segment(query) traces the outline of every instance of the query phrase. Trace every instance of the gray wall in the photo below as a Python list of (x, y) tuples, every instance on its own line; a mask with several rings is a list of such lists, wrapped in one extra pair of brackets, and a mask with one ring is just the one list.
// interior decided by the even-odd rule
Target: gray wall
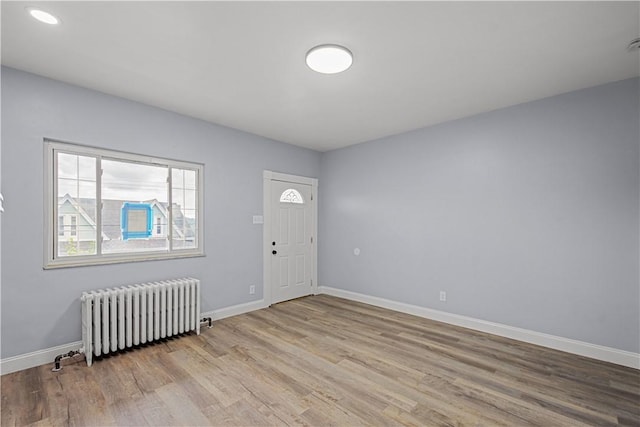
[[(2, 217), (1, 325), (3, 358), (80, 340), (79, 295), (83, 290), (188, 275), (203, 279), (203, 311), (212, 310), (262, 298), (262, 226), (251, 224), (252, 215), (262, 214), (262, 173), (264, 169), (320, 178), (319, 219), (319, 274), (320, 284), (631, 351), (639, 352), (639, 175), (638, 80), (629, 80), (538, 101), (343, 149), (321, 154), (7, 68), (2, 68), (2, 135), (1, 172), (6, 211)], [(43, 271), (43, 137), (151, 155), (205, 163), (205, 257)], [(448, 292), (447, 303), (437, 301), (440, 289)], [(248, 285), (256, 284), (258, 295), (248, 296)], [(361, 256), (353, 256), (353, 248), (360, 247)]]
[[(79, 297), (82, 291), (124, 284), (190, 275), (201, 279), (203, 312), (262, 298), (262, 225), (252, 225), (252, 215), (262, 214), (262, 173), (264, 169), (318, 178), (321, 153), (296, 147), (103, 94), (7, 68), (2, 68), (2, 179), (6, 210), (2, 219), (2, 358), (76, 341), (81, 338)], [(189, 161), (205, 163), (205, 257), (52, 270), (43, 270), (43, 141), (44, 137), (113, 149)], [(257, 295), (249, 295), (248, 289), (251, 284), (257, 285)]]
[[(319, 284), (634, 352), (640, 352), (639, 263), (639, 82), (632, 79), (545, 99), (323, 154), (321, 166), (319, 217)], [(447, 291), (447, 302), (439, 302), (439, 290)], [(362, 249), (359, 257), (352, 254), (355, 247)]]

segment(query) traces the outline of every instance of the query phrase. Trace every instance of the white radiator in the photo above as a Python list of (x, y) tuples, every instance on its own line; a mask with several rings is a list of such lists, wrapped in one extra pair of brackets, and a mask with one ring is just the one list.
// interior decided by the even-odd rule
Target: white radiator
[(82, 293), (82, 332), (83, 348), (88, 366), (92, 364), (93, 355), (98, 356), (183, 333), (193, 331), (200, 335), (200, 280), (189, 278), (174, 280), (163, 281), (87, 292)]

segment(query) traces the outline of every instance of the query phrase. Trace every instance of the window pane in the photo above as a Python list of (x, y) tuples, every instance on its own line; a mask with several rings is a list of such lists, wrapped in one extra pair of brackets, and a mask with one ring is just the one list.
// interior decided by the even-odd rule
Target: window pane
[(197, 245), (196, 236), (197, 238), (197, 220), (196, 211), (187, 209), (181, 210), (176, 209), (174, 204), (173, 240), (173, 245), (174, 249), (180, 249), (195, 248)]
[(169, 247), (165, 233), (154, 233), (153, 224), (157, 224), (158, 218), (162, 222), (167, 222), (168, 212), (168, 192), (167, 188), (168, 168), (164, 166), (160, 166), (103, 159), (102, 164), (103, 173), (102, 178), (102, 228), (103, 234), (102, 253), (107, 254), (116, 253), (160, 251), (166, 251)]
[(57, 228), (56, 257), (63, 257), (96, 254), (96, 239), (98, 234), (96, 227), (96, 157), (61, 153), (57, 153), (57, 161), (58, 167), (56, 216), (58, 220)]
[(184, 188), (184, 170), (182, 169), (172, 168), (172, 179), (173, 187), (176, 188)]
[(80, 181), (77, 187), (77, 194), (80, 199), (90, 199), (95, 200), (96, 196), (96, 182)]
[(78, 157), (80, 156), (70, 154), (62, 153), (58, 153), (58, 169), (57, 174), (59, 178), (67, 178), (78, 179)]
[(304, 202), (301, 195), (297, 190), (293, 189), (287, 189), (281, 194), (280, 201), (282, 203), (288, 203), (303, 204)]
[(181, 188), (173, 188), (172, 191), (172, 201), (174, 206), (178, 206), (179, 210), (180, 208), (181, 210), (185, 203), (184, 194), (184, 190)]
[(58, 178), (58, 197), (63, 197), (66, 195), (76, 198), (78, 197), (78, 180), (76, 179)]
[(197, 226), (198, 193), (196, 189), (197, 179), (197, 174), (196, 170), (172, 168), (172, 211), (173, 215), (172, 228), (172, 245), (174, 249), (190, 249), (198, 247), (197, 237), (198, 233)]
[(103, 199), (141, 201), (155, 199), (166, 202), (167, 200), (167, 180), (168, 168), (164, 166), (160, 166), (126, 162), (113, 160), (103, 159), (102, 164), (103, 173), (102, 178), (102, 195)]
[(196, 188), (196, 172), (193, 170), (184, 170), (184, 188), (188, 189), (192, 189), (195, 190)]
[(86, 180), (95, 181), (96, 169), (96, 159), (91, 157), (78, 156), (78, 177), (82, 180)]
[(197, 198), (197, 194), (195, 190), (190, 190), (186, 189), (188, 190), (184, 190), (184, 208), (186, 209), (195, 210), (197, 206), (196, 202)]

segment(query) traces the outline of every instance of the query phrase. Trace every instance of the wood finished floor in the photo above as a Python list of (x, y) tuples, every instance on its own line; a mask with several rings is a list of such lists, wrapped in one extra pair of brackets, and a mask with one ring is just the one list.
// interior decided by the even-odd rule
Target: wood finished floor
[(591, 425), (595, 426), (640, 425), (640, 371), (626, 368), (333, 297), (320, 295), (282, 303), (270, 308), (214, 322), (213, 329), (203, 329), (201, 336), (186, 336), (100, 360), (88, 369), (83, 359), (67, 362), (60, 373), (52, 373), (51, 364), (2, 376), (1, 425), (80, 425), (199, 425), (274, 426), (299, 425), (321, 426), (390, 425), (436, 426), (568, 426)]

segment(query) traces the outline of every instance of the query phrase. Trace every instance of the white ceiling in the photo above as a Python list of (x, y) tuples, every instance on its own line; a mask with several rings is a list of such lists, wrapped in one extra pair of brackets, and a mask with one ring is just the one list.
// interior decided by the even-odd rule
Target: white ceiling
[[(511, 105), (639, 75), (639, 51), (627, 52), (626, 45), (640, 34), (640, 2), (202, 2), (41, 2), (1, 1), (2, 64), (300, 146), (325, 151)], [(303, 58), (310, 48), (325, 43), (342, 44), (354, 53), (354, 66), (340, 75), (322, 75), (308, 69)], [(39, 6), (61, 18), (63, 24), (53, 27), (34, 21), (25, 11), (25, 6)]]

